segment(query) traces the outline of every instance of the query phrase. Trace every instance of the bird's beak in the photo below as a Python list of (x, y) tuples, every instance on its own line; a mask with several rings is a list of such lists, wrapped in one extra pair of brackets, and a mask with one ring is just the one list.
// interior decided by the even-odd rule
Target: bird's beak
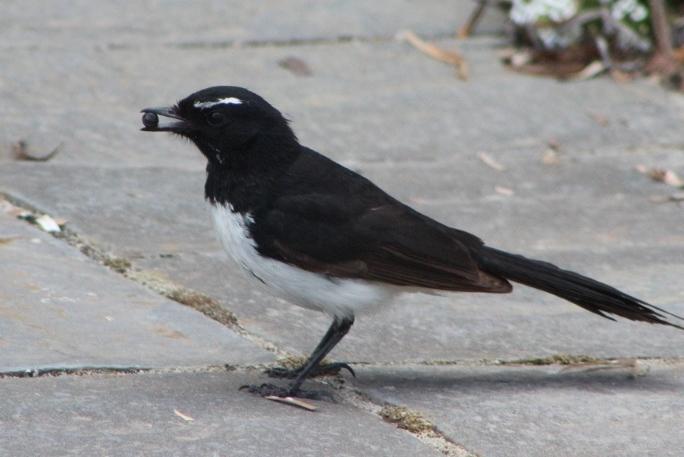
[(190, 122), (185, 119), (178, 114), (177, 115), (176, 107), (160, 107), (158, 108), (146, 108), (141, 110), (141, 113), (151, 113), (163, 117), (175, 119), (175, 121), (164, 123), (165, 124), (159, 123), (156, 125), (147, 126), (140, 129), (143, 131), (164, 131), (178, 133), (187, 132), (191, 126)]

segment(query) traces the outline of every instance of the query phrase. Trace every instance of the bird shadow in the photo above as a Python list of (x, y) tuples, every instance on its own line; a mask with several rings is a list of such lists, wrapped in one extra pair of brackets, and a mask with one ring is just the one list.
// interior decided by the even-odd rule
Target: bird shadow
[(489, 367), (445, 367), (415, 366), (408, 368), (392, 368), (378, 367), (357, 369), (358, 376), (354, 384), (361, 389), (404, 390), (438, 391), (479, 392), (523, 393), (545, 389), (596, 392), (623, 392), (627, 391), (652, 392), (682, 392), (684, 388), (684, 374), (661, 368), (656, 369), (641, 366), (629, 367), (589, 366), (570, 367), (554, 366), (537, 367), (521, 366)]

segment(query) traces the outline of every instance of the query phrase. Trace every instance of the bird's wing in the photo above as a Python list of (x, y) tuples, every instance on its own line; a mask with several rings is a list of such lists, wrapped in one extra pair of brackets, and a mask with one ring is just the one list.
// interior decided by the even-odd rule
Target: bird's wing
[(512, 288), (505, 279), (482, 272), (471, 256), (471, 249), (479, 248), (483, 243), (474, 236), (445, 226), (388, 197), (381, 199), (381, 204), (373, 205), (370, 201), (344, 199), (337, 195), (310, 193), (279, 197), (268, 209), (256, 214), (252, 235), (256, 240), (262, 255), (279, 259), (304, 269), (334, 277), (359, 278), (410, 287), (465, 291), (508, 292)]

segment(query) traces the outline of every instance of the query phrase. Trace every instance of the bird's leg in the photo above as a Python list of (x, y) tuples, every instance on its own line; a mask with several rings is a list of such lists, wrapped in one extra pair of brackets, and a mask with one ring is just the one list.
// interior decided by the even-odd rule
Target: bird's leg
[(294, 382), (290, 385), (288, 389), (284, 389), (270, 384), (263, 384), (260, 386), (241, 386), (250, 392), (265, 396), (273, 395), (280, 396), (299, 396), (305, 398), (315, 398), (319, 396), (317, 393), (311, 393), (299, 390), (305, 379), (311, 375), (316, 369), (321, 361), (337, 344), (347, 333), (351, 327), (354, 321), (354, 317), (346, 317), (341, 319), (335, 318), (330, 327), (302, 368), (298, 370), (297, 376)]
[[(334, 338), (340, 323), (337, 319), (335, 319), (319, 343), (313, 351), (311, 356), (305, 363), (298, 367), (290, 369), (283, 367), (275, 367), (267, 369), (265, 372), (269, 377), (294, 379), (299, 376), (313, 356), (323, 350), (330, 340)], [(309, 373), (307, 377), (312, 377), (338, 374), (341, 369), (346, 369), (355, 377), (355, 371), (346, 363), (341, 362), (327, 363), (323, 364), (319, 362)], [(353, 318), (348, 326), (347, 331), (353, 322)], [(337, 343), (344, 335), (338, 338)], [(331, 347), (327, 352), (333, 348)]]
[(289, 392), (289, 396), (295, 396), (304, 381), (318, 365), (323, 359), (339, 342), (348, 332), (354, 322), (354, 317), (346, 317), (339, 320), (335, 318), (329, 330), (304, 365), (294, 382), (290, 385)]

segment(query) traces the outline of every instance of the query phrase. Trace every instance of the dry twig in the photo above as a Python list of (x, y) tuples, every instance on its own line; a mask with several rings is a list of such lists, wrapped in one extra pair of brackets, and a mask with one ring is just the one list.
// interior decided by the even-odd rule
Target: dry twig
[(42, 156), (37, 156), (32, 154), (29, 150), (28, 143), (24, 140), (20, 140), (12, 146), (12, 148), (14, 155), (17, 160), (32, 161), (44, 162), (48, 161), (54, 157), (59, 151), (62, 145), (62, 144), (57, 145), (54, 149), (47, 154)]
[(499, 171), (503, 171), (507, 168), (499, 162), (488, 154), (484, 152), (480, 152), (477, 157), (486, 165), (495, 170)]
[(488, 0), (480, 0), (468, 19), (464, 25), (460, 27), (457, 33), (457, 38), (462, 39), (466, 38), (471, 35), (477, 25), (488, 5)]
[(181, 412), (176, 409), (174, 409), (174, 414), (182, 419), (187, 422), (194, 421), (194, 418), (191, 417)]
[(318, 408), (314, 405), (299, 398), (291, 397), (266, 396), (265, 398), (269, 400), (278, 402), (292, 406), (298, 407), (312, 412), (317, 410)]
[(413, 31), (406, 31), (399, 34), (399, 38), (406, 40), (417, 49), (434, 59), (453, 65), (457, 70), (458, 77), (463, 80), (467, 80), (468, 76), (468, 65), (464, 58), (456, 51), (448, 51), (441, 48), (432, 43), (426, 41), (419, 37)]

